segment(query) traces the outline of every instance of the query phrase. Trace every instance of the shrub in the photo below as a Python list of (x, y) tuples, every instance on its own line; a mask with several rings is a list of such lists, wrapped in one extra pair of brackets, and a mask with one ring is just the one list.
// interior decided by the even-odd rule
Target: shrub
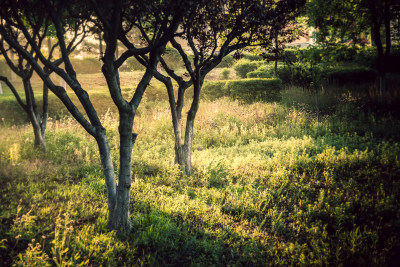
[(266, 71), (261, 71), (257, 70), (255, 71), (254, 71), (247, 73), (247, 78), (272, 78), (273, 75), (270, 73)]
[(223, 68), (227, 68), (232, 67), (233, 63), (234, 65), (234, 60), (233, 56), (229, 55), (227, 56), (225, 56), (219, 64), (218, 67)]
[(80, 74), (90, 74), (97, 73), (101, 72), (101, 67), (102, 63), (101, 62), (98, 58), (92, 57), (86, 57), (88, 58), (84, 58), (80, 59), (76, 58), (71, 59), (71, 62), (76, 72)]
[(227, 79), (229, 79), (230, 74), (231, 70), (227, 68), (224, 68), (221, 73), (222, 74), (222, 78), (226, 80)]
[(228, 92), (226, 88), (226, 82), (228, 82), (223, 80), (221, 81), (216, 81), (210, 82), (212, 81), (206, 81), (203, 86), (203, 97), (207, 99), (214, 100), (221, 97), (226, 96), (228, 96)]
[(277, 73), (278, 78), (284, 83), (282, 84), (291, 84), (292, 82), (292, 75), (291, 70), (287, 67), (280, 67), (282, 68), (278, 68)]
[(263, 64), (263, 61), (250, 61), (246, 59), (242, 59), (238, 61), (237, 61), (233, 67), (235, 70), (237, 75), (242, 78), (246, 78), (247, 73), (255, 70)]
[(272, 74), (273, 72), (273, 70), (274, 66), (266, 64), (267, 65), (262, 65), (258, 68), (257, 68), (256, 72), (257, 71), (267, 72)]
[(229, 93), (230, 97), (237, 100), (241, 100), (245, 102), (263, 101), (268, 102), (279, 101), (281, 97), (280, 95), (280, 91), (282, 88), (282, 80), (274, 78), (270, 79), (258, 78), (254, 78), (252, 79), (248, 79), (229, 81), (226, 84), (226, 89)]
[(361, 83), (367, 83), (374, 82), (377, 76), (377, 74), (375, 70), (369, 68), (359, 67), (354, 67), (352, 68), (337, 68), (333, 69), (328, 72), (328, 81), (331, 83), (339, 84), (352, 83), (360, 84)]

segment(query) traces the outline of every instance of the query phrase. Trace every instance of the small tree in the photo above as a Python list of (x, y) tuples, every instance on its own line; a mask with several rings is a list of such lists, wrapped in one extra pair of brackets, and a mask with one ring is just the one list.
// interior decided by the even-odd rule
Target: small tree
[[(0, 80), (6, 83), (14, 95), (18, 103), (26, 113), (33, 128), (35, 138), (34, 145), (41, 148), (45, 151), (46, 149), (45, 135), (48, 116), (48, 86), (43, 82), (43, 94), (42, 115), (38, 109), (31, 81), (34, 70), (21, 54), (7, 46), (3, 39), (0, 39), (0, 53), (5, 59), (12, 72), (21, 78), (25, 95), (25, 101), (23, 101), (18, 91), (13, 84), (6, 76), (0, 76)], [(39, 16), (26, 17), (29, 21), (29, 25), (35, 25), (35, 27), (28, 28), (38, 47), (42, 47), (43, 43), (47, 37), (51, 36), (51, 26), (46, 18)], [(85, 25), (83, 25), (76, 19), (74, 23), (67, 26), (67, 31), (72, 37), (67, 47), (67, 53), (69, 54), (82, 42), (86, 35)], [(3, 27), (15, 40), (19, 40), (23, 49), (29, 53), (37, 61), (38, 56), (30, 44), (24, 40), (22, 32), (12, 25), (16, 24), (11, 17), (5, 18), (6, 23), (2, 23)], [(59, 43), (51, 45), (51, 41), (48, 41), (48, 49), (47, 60), (52, 62), (56, 67), (62, 63), (62, 59), (53, 59), (53, 54)], [(12, 50), (11, 55), (17, 54), (17, 58), (16, 62), (8, 56), (8, 50)], [(53, 71), (49, 69), (45, 69), (46, 75), (50, 75)]]
[[(199, 106), (201, 89), (206, 75), (220, 63), (224, 57), (232, 53), (239, 55), (242, 49), (260, 46), (269, 49), (277, 35), (284, 36), (289, 36), (291, 31), (287, 27), (292, 20), (298, 15), (305, 3), (305, 0), (284, 0), (271, 2), (267, 1), (223, 0), (209, 0), (205, 1), (198, 1), (199, 5), (182, 24), (183, 37), (187, 41), (190, 51), (185, 51), (176, 38), (170, 40), (171, 44), (177, 51), (181, 57), (187, 73), (177, 76), (173, 67), (167, 64), (165, 60), (161, 59), (161, 63), (168, 76), (159, 72), (154, 76), (166, 85), (168, 94), (175, 138), (175, 160), (180, 166), (184, 174), (190, 175), (192, 171), (191, 159), (194, 130), (194, 122)], [(182, 132), (182, 114), (185, 92), (192, 86), (193, 88), (193, 98), (187, 115), (184, 136)], [(175, 80), (178, 85), (176, 99), (171, 78)], [(193, 60), (189, 59), (189, 54), (193, 54)]]

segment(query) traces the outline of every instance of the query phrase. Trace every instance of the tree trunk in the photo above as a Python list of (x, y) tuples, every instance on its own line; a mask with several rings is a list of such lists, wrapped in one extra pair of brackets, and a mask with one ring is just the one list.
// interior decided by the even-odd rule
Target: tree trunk
[(183, 151), (184, 151), (182, 142), (181, 127), (181, 122), (180, 118), (177, 122), (173, 121), (174, 134), (175, 138), (175, 148), (174, 146), (175, 154), (175, 163), (178, 164), (179, 164), (180, 168), (183, 170), (185, 167), (183, 159)]
[(182, 141), (182, 123), (181, 116), (182, 108), (171, 106), (171, 111), (177, 115), (173, 117), (173, 124), (175, 140), (175, 148), (174, 146), (175, 154), (175, 163), (179, 164), (181, 170), (184, 175), (190, 175), (192, 171), (191, 156), (192, 152), (193, 134), (194, 126), (194, 122), (198, 108), (198, 98), (197, 100), (193, 100), (192, 105), (188, 113), (187, 117), (185, 133), (185, 139), (183, 144)]
[(116, 194), (116, 202), (114, 208), (110, 214), (109, 227), (114, 230), (122, 230), (127, 233), (132, 229), (129, 213), (131, 179), (131, 163), (133, 143), (135, 141), (136, 135), (132, 133), (133, 122), (134, 114), (132, 113), (120, 112), (120, 123), (119, 127), (120, 139), (120, 165), (118, 183)]
[(105, 129), (102, 128), (97, 129), (95, 138), (97, 142), (99, 149), (100, 156), (103, 169), (103, 173), (105, 177), (106, 186), (107, 190), (108, 208), (109, 217), (108, 218), (108, 228), (113, 229), (113, 215), (117, 201), (116, 185), (116, 181), (114, 169), (109, 146), (107, 138)]
[[(194, 94), (192, 103), (189, 111), (187, 117), (185, 133), (185, 140), (183, 148), (183, 163), (184, 167), (183, 172), (186, 175), (190, 175), (192, 172), (192, 162), (191, 164), (192, 149), (194, 129), (194, 121), (198, 110), (199, 104), (199, 99), (202, 83), (199, 79), (193, 84), (194, 90)], [(197, 73), (198, 78), (200, 73)]]
[(183, 171), (185, 175), (190, 175), (192, 171), (191, 155), (192, 155), (193, 134), (194, 126), (194, 121), (197, 110), (191, 114), (190, 111), (187, 118), (187, 120), (185, 132), (185, 143), (183, 147), (183, 164), (184, 168)]
[(42, 114), (41, 131), (43, 139), (45, 140), (46, 134), (47, 123), (48, 117), (48, 90), (49, 90), (46, 84), (44, 82), (43, 87), (43, 101)]
[(25, 91), (26, 103), (25, 110), (28, 116), (30, 121), (33, 128), (35, 138), (34, 143), (35, 148), (40, 148), (44, 151), (46, 151), (46, 145), (44, 135), (44, 131), (42, 131), (42, 126), (40, 120), (40, 116), (38, 112), (33, 92), (29, 78), (23, 78), (24, 90)]
[[(40, 124), (37, 120), (36, 118), (32, 120), (31, 121), (31, 125), (32, 123), (35, 138), (34, 145), (37, 148), (39, 148), (43, 150), (44, 151), (46, 151), (46, 145), (44, 136), (42, 134), (42, 130)], [(31, 117), (31, 113), (29, 116)]]

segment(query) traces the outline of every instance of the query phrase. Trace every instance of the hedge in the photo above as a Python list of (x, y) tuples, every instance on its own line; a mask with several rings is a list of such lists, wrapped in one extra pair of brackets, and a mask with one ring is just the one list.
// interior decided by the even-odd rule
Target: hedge
[(376, 81), (377, 75), (376, 71), (370, 68), (360, 67), (330, 67), (322, 65), (323, 64), (316, 65), (311, 69), (305, 65), (296, 63), (289, 67), (278, 68), (277, 76), (282, 80), (283, 84), (289, 84), (303, 87), (304, 88), (308, 88), (315, 78), (318, 83), (343, 85), (348, 83), (353, 84), (372, 83)]
[(236, 72), (237, 75), (242, 78), (246, 78), (248, 73), (252, 71), (254, 71), (264, 63), (263, 61), (251, 61), (244, 59), (240, 59), (242, 60), (237, 61), (233, 67)]
[(247, 78), (272, 78), (273, 76), (272, 74), (266, 71), (262, 71), (256, 70), (257, 71), (248, 72), (247, 74)]
[(218, 68), (228, 68), (232, 67), (232, 66), (234, 63), (234, 59), (232, 55), (227, 55), (227, 57), (226, 55), (218, 65)]
[(358, 67), (354, 67), (352, 68), (344, 68), (336, 69), (336, 68), (329, 71), (327, 76), (329, 84), (330, 83), (338, 84), (353, 83), (357, 84), (366, 83), (370, 83), (375, 81), (377, 77), (377, 73), (375, 70), (368, 68)]
[(280, 92), (282, 88), (282, 81), (277, 78), (264, 79), (266, 78), (251, 78), (253, 79), (248, 79), (229, 81), (226, 84), (226, 88), (229, 93), (230, 97), (236, 100), (247, 102), (253, 102), (257, 101), (270, 102), (278, 101), (281, 99)]
[(203, 97), (207, 99), (214, 100), (225, 96), (229, 96), (229, 92), (227, 90), (226, 86), (225, 86), (227, 82), (226, 80), (219, 80), (221, 81), (216, 81), (210, 82), (212, 81), (206, 81), (203, 86), (202, 91), (203, 89)]
[(229, 97), (235, 100), (243, 101), (248, 103), (256, 101), (261, 101), (268, 102), (279, 101), (281, 97), (280, 95), (280, 91), (282, 88), (282, 83), (280, 79), (274, 78), (264, 79), (266, 78), (254, 78), (250, 79), (236, 80), (221, 81), (217, 81), (213, 82), (207, 81), (203, 86), (203, 96), (204, 98), (213, 100), (224, 96)]

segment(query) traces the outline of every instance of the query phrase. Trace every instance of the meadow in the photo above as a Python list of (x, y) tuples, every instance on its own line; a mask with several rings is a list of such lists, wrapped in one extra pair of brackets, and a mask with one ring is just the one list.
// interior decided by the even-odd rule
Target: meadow
[[(244, 103), (224, 97), (213, 100), (202, 99), (196, 121), (193, 158), (194, 175), (182, 176), (174, 162), (172, 123), (166, 93), (160, 84), (152, 81), (139, 110), (133, 127), (138, 136), (133, 152), (133, 177), (130, 212), (134, 231), (128, 235), (108, 231), (106, 190), (96, 143), (66, 111), (54, 96), (50, 96), (50, 118), (46, 137), (47, 154), (34, 149), (32, 130), (23, 112), (7, 88), (0, 99), (0, 260), (4, 265), (29, 266), (288, 266), (330, 265), (335, 266), (393, 266), (400, 261), (400, 122), (398, 113), (373, 109), (348, 86), (325, 88), (319, 95), (319, 119), (316, 115), (314, 95), (294, 86), (283, 89), (281, 102), (265, 103)], [(79, 78), (88, 91), (106, 126), (116, 167), (118, 162), (118, 117), (100, 74), (80, 74)], [(125, 96), (130, 96), (139, 72), (121, 73), (121, 82)], [(209, 77), (213, 80), (221, 79), (222, 69), (217, 69)], [(40, 82), (34, 79), (34, 85), (40, 86)]]

